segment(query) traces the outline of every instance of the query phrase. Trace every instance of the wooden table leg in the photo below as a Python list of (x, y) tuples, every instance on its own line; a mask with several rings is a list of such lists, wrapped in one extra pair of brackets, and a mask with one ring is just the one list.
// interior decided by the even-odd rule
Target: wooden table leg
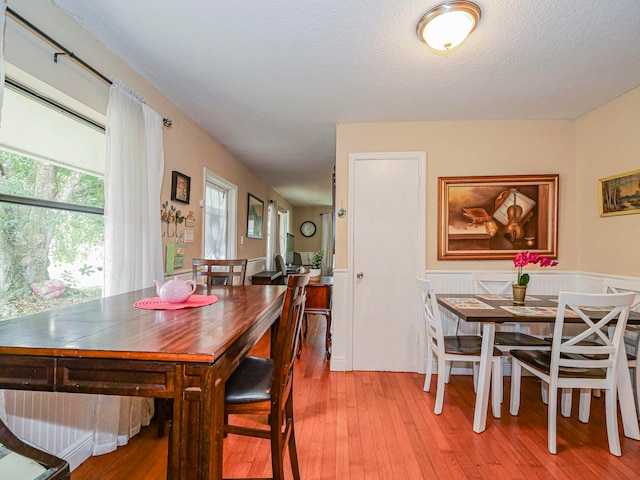
[[(176, 369), (172, 432), (170, 436), (168, 473), (166, 477), (170, 480), (217, 480), (222, 478), (222, 435), (224, 406), (223, 402), (224, 384), (219, 378), (215, 381), (217, 369), (213, 366), (178, 365)], [(218, 388), (221, 382), (223, 388)]]

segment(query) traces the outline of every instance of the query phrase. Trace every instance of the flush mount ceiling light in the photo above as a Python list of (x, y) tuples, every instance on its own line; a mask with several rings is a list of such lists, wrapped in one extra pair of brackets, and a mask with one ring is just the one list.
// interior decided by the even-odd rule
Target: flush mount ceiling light
[(418, 22), (416, 29), (418, 37), (430, 47), (439, 51), (449, 51), (463, 42), (474, 29), (481, 17), (481, 11), (479, 6), (471, 1), (463, 0), (453, 0), (438, 5), (429, 10)]

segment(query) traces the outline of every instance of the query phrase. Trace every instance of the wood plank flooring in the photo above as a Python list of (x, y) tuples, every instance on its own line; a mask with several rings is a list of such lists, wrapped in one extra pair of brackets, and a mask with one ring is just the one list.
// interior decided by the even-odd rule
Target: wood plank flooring
[[(619, 458), (609, 454), (604, 419), (604, 396), (593, 399), (590, 423), (582, 424), (577, 418), (577, 395), (571, 418), (558, 417), (558, 455), (551, 455), (547, 450), (546, 406), (540, 401), (540, 384), (531, 378), (523, 378), (522, 402), (519, 417), (512, 417), (508, 411), (509, 381), (505, 381), (505, 402), (502, 407), (502, 419), (495, 419), (489, 414), (487, 430), (480, 435), (472, 432), (474, 398), (471, 376), (454, 376), (446, 389), (443, 414), (433, 415), (435, 392), (423, 393), (424, 376), (410, 373), (360, 372), (330, 372), (324, 356), (324, 322), (312, 318), (302, 354), (295, 371), (296, 437), (302, 480), (463, 479), (640, 479), (640, 442), (621, 437), (623, 455)], [(129, 444), (110, 454), (91, 458), (72, 472), (72, 480), (166, 479), (167, 437), (157, 439), (153, 424), (131, 440)], [(224, 475), (231, 477), (271, 475), (269, 442), (257, 439), (229, 436), (224, 445)], [(256, 349), (263, 354), (266, 350), (269, 339), (263, 339)]]

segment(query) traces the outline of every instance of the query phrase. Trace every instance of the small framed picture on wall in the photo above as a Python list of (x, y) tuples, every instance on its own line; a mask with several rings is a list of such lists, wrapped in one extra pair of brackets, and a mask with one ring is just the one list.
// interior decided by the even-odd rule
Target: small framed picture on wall
[(172, 171), (172, 176), (171, 199), (173, 201), (184, 203), (188, 205), (190, 198), (190, 177), (176, 171)]
[(248, 194), (247, 232), (247, 238), (261, 239), (263, 238), (262, 229), (263, 224), (264, 206), (263, 201), (251, 194)]

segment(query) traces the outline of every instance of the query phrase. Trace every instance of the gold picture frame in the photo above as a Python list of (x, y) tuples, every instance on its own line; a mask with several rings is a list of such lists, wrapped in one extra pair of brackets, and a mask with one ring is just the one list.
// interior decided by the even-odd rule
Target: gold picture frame
[(604, 178), (598, 180), (598, 187), (600, 216), (604, 217), (640, 213), (640, 170), (637, 170)]
[(518, 251), (527, 250), (557, 259), (558, 231), (558, 200), (559, 174), (539, 175), (485, 176), (440, 177), (438, 188), (438, 260), (489, 260), (512, 259)]

